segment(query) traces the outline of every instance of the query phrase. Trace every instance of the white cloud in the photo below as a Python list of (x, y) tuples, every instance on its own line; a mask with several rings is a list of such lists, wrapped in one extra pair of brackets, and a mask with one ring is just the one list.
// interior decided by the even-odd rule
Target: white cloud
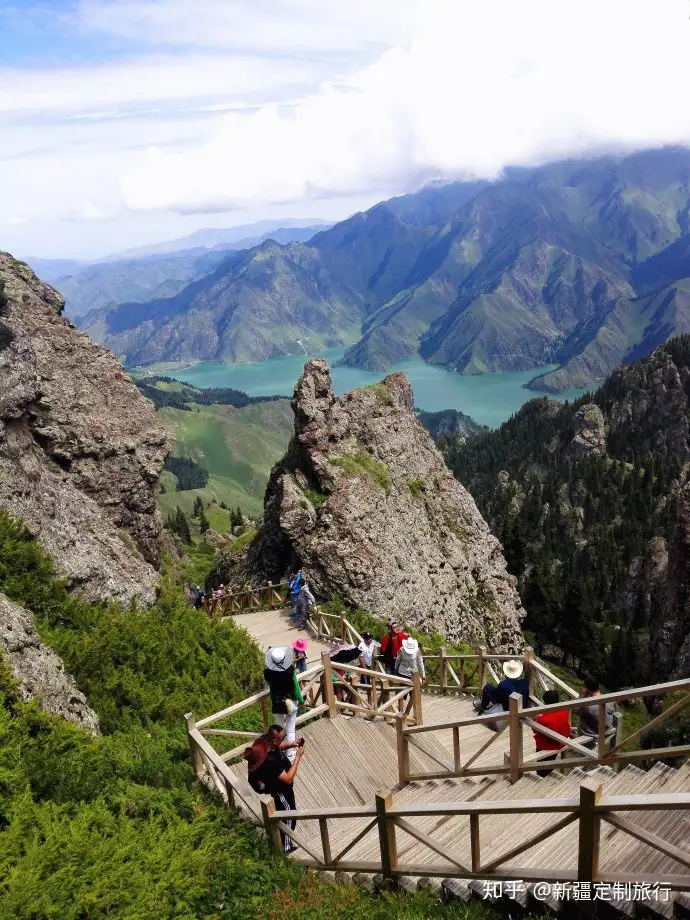
[[(70, 28), (98, 52), (101, 39), (131, 56), (105, 63), (44, 68), (0, 68), (0, 167), (3, 173), (0, 219), (7, 229), (0, 246), (16, 245), (29, 252), (64, 245), (103, 248), (122, 248), (147, 241), (138, 234), (176, 235), (208, 223), (242, 223), (276, 213), (330, 217), (383, 196), (414, 188), (423, 178), (468, 175), (496, 176), (506, 164), (526, 164), (573, 153), (690, 141), (690, 111), (684, 103), (690, 23), (687, 0), (651, 5), (648, 0), (485, 0), (157, 0), (81, 0)], [(35, 231), (7, 222), (20, 213)], [(204, 217), (233, 210), (235, 218)]]
[(569, 4), (543, 0), (499, 0), (481, 4), (473, 0), (428, 0), (425, 22), (408, 45), (387, 50), (374, 62), (336, 83), (325, 83), (287, 112), (271, 104), (248, 116), (230, 115), (220, 118), (213, 139), (184, 152), (149, 149), (139, 166), (123, 178), (124, 199), (131, 209), (169, 208), (184, 212), (246, 206), (260, 202), (297, 202), (320, 195), (347, 195), (373, 189), (397, 189), (419, 175), (497, 175), (505, 164), (522, 164), (598, 148), (622, 148), (690, 140), (690, 109), (680, 103), (678, 91), (687, 85), (687, 49), (690, 37), (687, 0), (671, 0), (651, 8), (646, 0), (583, 0)]

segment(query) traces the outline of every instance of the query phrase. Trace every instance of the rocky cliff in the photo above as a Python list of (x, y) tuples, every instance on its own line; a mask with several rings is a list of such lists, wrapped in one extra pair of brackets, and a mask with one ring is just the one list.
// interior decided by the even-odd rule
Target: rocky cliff
[(41, 707), (97, 734), (99, 730), (98, 717), (88, 705), (84, 696), (77, 688), (73, 677), (65, 672), (62, 660), (50, 649), (41, 642), (36, 631), (32, 614), (0, 593), (0, 650), (9, 662), (20, 689), (20, 696), (25, 700), (36, 699)]
[(328, 365), (321, 359), (308, 362), (294, 392), (295, 436), (283, 461), (274, 469), (266, 493), (264, 523), (250, 553), (250, 565), (259, 577), (277, 579), (291, 566), (301, 564), (319, 596), (339, 595), (350, 605), (365, 608), (380, 617), (394, 616), (410, 626), (440, 633), (449, 639), (513, 649), (523, 642), (519, 624), (523, 613), (513, 577), (508, 575), (500, 544), (490, 533), (471, 496), (452, 476), (429, 435), (414, 417), (412, 388), (403, 374), (392, 374), (379, 384), (335, 398)]
[(152, 405), (142, 398), (112, 354), (78, 331), (62, 315), (64, 301), (55, 290), (41, 282), (27, 266), (0, 252), (0, 505), (23, 520), (53, 558), (57, 571), (88, 598), (111, 597), (126, 603), (134, 599), (147, 603), (153, 600), (162, 541), (162, 524), (154, 496), (167, 448), (165, 431), (158, 425)]

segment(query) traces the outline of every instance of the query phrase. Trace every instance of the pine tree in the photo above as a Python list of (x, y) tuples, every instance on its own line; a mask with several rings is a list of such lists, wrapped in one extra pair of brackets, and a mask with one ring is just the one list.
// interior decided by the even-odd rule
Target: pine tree
[(181, 508), (177, 506), (175, 518), (175, 531), (183, 542), (188, 545), (192, 542), (191, 537), (191, 533), (188, 520)]
[(231, 511), (231, 516), (230, 521), (231, 527), (242, 526), (244, 522), (243, 514), (239, 505)]
[(194, 501), (193, 512), (193, 517), (197, 518), (201, 516), (203, 512), (204, 507), (203, 502), (200, 497), (196, 496)]
[(201, 510), (198, 516), (199, 520), (200, 531), (202, 534), (209, 530), (210, 525), (202, 505)]

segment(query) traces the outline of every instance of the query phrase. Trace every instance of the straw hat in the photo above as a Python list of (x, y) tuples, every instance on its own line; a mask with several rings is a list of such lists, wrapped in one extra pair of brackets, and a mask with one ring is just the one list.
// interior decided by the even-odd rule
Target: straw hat
[(402, 641), (402, 646), (405, 652), (411, 655), (415, 655), (418, 650), (418, 642), (413, 638), (407, 638)]
[(503, 663), (503, 671), (506, 677), (512, 679), (517, 679), (521, 677), (523, 673), (523, 664), (517, 660), (510, 660)]
[(306, 652), (308, 646), (307, 641), (301, 638), (297, 638), (293, 643), (292, 647), (294, 651), (301, 652)]
[(294, 654), (292, 649), (287, 647), (275, 647), (268, 650), (265, 656), (265, 664), (268, 669), (273, 671), (280, 672), (287, 671), (294, 661)]
[(262, 738), (256, 740), (253, 744), (245, 749), (243, 757), (248, 763), (249, 772), (253, 772), (261, 767), (267, 758), (269, 751), (269, 744)]

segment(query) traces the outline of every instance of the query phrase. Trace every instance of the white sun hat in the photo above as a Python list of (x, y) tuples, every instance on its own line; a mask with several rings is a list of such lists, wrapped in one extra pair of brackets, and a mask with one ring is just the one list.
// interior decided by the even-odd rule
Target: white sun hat
[(418, 650), (418, 642), (413, 638), (407, 638), (403, 640), (402, 645), (403, 649), (409, 654), (414, 655)]
[(279, 646), (269, 649), (265, 656), (265, 662), (267, 669), (275, 671), (285, 671), (293, 664), (294, 658), (294, 653), (291, 648)]
[(517, 679), (521, 677), (523, 673), (523, 664), (517, 660), (510, 660), (503, 663), (503, 671), (506, 677), (512, 679)]

